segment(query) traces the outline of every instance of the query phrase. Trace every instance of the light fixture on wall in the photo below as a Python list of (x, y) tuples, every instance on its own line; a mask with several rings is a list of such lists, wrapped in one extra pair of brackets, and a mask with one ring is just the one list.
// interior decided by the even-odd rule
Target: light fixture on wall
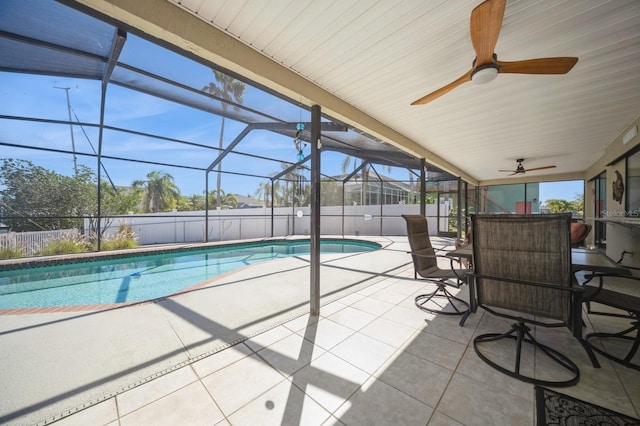
[(623, 136), (622, 141), (625, 146), (629, 141), (630, 141), (637, 136), (637, 132), (638, 128), (637, 126), (634, 126)]

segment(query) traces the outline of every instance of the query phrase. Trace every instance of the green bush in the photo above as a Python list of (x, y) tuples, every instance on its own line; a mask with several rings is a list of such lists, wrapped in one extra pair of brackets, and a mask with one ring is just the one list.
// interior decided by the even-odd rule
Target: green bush
[(131, 238), (125, 237), (115, 237), (117, 238), (102, 240), (101, 243), (101, 250), (106, 251), (112, 250), (123, 249), (136, 248), (137, 244), (135, 240)]
[(83, 236), (78, 236), (68, 235), (70, 236), (65, 236), (55, 239), (50, 240), (44, 248), (38, 253), (41, 255), (74, 254), (87, 252), (88, 248)]
[(3, 247), (1, 248), (0, 249), (0, 259), (4, 259), (19, 258), (24, 256), (24, 254), (23, 250), (19, 247)]
[[(101, 251), (107, 251), (112, 250), (136, 248), (138, 245), (135, 239), (134, 233), (131, 227), (126, 224), (121, 224), (117, 233), (111, 238), (103, 238), (101, 241)], [(91, 243), (95, 250), (97, 250), (97, 240)]]

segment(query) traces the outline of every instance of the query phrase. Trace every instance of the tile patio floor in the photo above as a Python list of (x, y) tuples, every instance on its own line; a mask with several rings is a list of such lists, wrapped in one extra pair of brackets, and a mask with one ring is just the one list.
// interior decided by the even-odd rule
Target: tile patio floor
[[(203, 349), (186, 361), (178, 359), (167, 372), (125, 391), (98, 398), (100, 402), (55, 421), (56, 425), (423, 425), (535, 425), (535, 403), (533, 386), (513, 379), (490, 368), (477, 357), (470, 341), (480, 332), (504, 331), (509, 324), (481, 311), (470, 316), (463, 328), (458, 325), (458, 317), (425, 314), (414, 306), (414, 297), (432, 288), (431, 284), (413, 280), (413, 268), (405, 262), (391, 274), (378, 274), (376, 279), (353, 288), (351, 293), (324, 302), (319, 318), (300, 313), (289, 319), (273, 322), (268, 329), (232, 346), (209, 354)], [(582, 376), (578, 385), (559, 391), (640, 418), (640, 372), (617, 365), (600, 356), (601, 370), (592, 368), (582, 348), (570, 335), (567, 329), (536, 329), (537, 338), (559, 349), (580, 366)], [(623, 320), (585, 315), (588, 331), (621, 326)], [(406, 259), (406, 238), (390, 238), (388, 257), (400, 254)], [(218, 322), (197, 315), (200, 332), (214, 328)], [(546, 367), (537, 359), (524, 367), (540, 373)], [(322, 283), (341, 272), (322, 269)], [(627, 283), (609, 282), (613, 286), (627, 286), (627, 290), (640, 295), (640, 290)], [(353, 269), (366, 258), (356, 256), (350, 260)], [(458, 291), (462, 298), (468, 298), (466, 285)], [(44, 424), (61, 416), (37, 419)], [(496, 352), (502, 357), (508, 352)]]

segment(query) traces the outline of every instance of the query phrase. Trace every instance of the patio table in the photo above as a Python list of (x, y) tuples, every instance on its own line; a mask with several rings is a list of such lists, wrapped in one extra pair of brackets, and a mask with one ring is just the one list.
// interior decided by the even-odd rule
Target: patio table
[[(599, 250), (593, 250), (582, 248), (571, 248), (572, 262), (572, 272), (585, 271), (590, 272), (595, 276), (604, 275), (629, 277), (633, 275), (630, 270), (612, 260)], [(473, 254), (472, 247), (468, 245), (449, 252), (445, 255), (452, 258), (472, 260)], [(475, 298), (472, 291), (473, 287), (470, 284), (470, 311), (475, 313), (476, 307)]]
[[(631, 276), (631, 271), (610, 259), (605, 254), (600, 251), (581, 248), (571, 248), (572, 260), (572, 269), (574, 272), (581, 271), (587, 271), (597, 273), (601, 273), (624, 276)], [(471, 246), (465, 246), (447, 253), (446, 256), (463, 259), (472, 259), (473, 253)]]
[(630, 276), (632, 275), (630, 270), (612, 260), (599, 250), (593, 250), (582, 248), (572, 248), (572, 269), (574, 272), (581, 271), (587, 271), (595, 273), (599, 273), (622, 276)]

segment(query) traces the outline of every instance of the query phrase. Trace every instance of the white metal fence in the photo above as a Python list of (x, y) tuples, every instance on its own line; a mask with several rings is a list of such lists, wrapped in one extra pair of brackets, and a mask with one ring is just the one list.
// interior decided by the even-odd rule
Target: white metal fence
[(79, 231), (76, 229), (66, 229), (64, 230), (43, 231), (25, 232), (11, 232), (4, 234), (0, 234), (0, 250), (9, 249), (18, 250), (26, 256), (32, 256), (37, 254), (45, 248), (51, 241), (66, 238), (75, 238), (79, 237)]

